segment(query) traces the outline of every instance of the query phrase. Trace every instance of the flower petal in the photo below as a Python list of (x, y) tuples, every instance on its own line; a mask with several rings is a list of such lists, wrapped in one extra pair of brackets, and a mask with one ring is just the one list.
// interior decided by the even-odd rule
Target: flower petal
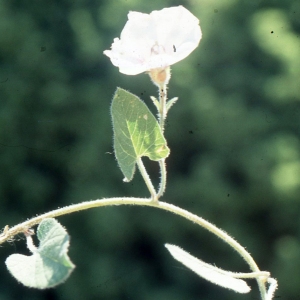
[(128, 16), (128, 20), (123, 30), (122, 30), (120, 39), (116, 38), (110, 49), (103, 52), (110, 58), (113, 64), (119, 68), (119, 72), (130, 75), (134, 75), (157, 68), (165, 68), (187, 57), (198, 45), (202, 35), (198, 19), (182, 6), (163, 9), (146, 14), (137, 12), (129, 12)]

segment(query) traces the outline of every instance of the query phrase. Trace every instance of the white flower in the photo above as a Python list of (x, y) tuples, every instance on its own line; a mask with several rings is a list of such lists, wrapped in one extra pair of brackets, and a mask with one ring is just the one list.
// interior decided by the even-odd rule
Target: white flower
[(149, 14), (134, 12), (129, 12), (128, 16), (128, 20), (121, 34), (121, 38), (115, 38), (110, 50), (103, 51), (108, 56), (113, 64), (118, 67), (120, 72), (129, 75), (134, 75), (154, 69), (164, 69), (169, 66), (172, 65), (188, 56), (198, 45), (202, 36), (199, 21), (195, 16), (182, 6), (166, 8), (159, 11), (154, 11)]

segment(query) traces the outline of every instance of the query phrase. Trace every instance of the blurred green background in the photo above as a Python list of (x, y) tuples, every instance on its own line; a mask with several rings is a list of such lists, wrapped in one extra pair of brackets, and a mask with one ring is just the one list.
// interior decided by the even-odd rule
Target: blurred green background
[[(112, 154), (112, 130), (109, 110), (112, 97), (117, 85), (139, 95), (153, 109), (149, 96), (157, 94), (147, 75), (129, 76), (121, 74), (102, 53), (120, 33), (126, 21), (129, 9), (148, 13), (165, 7), (183, 5), (200, 19), (203, 37), (199, 47), (186, 59), (173, 66), (169, 92), (169, 98), (178, 96), (179, 100), (169, 113), (165, 134), (172, 152), (167, 161), (169, 178), (165, 200), (192, 211), (227, 231), (249, 250), (262, 270), (268, 270), (279, 282), (278, 299), (298, 300), (300, 296), (300, 139), (300, 2), (296, 0), (188, 0), (184, 1), (166, 0), (76, 0), (25, 1), (3, 0), (0, 4), (0, 169), (1, 229), (7, 224), (11, 226), (38, 214), (73, 203), (113, 196), (149, 196), (144, 183), (138, 173), (131, 183), (122, 183), (123, 177)], [(178, 245), (205, 261), (233, 271), (248, 271), (246, 264), (234, 251), (201, 228), (181, 218), (157, 209), (125, 206), (96, 209), (58, 218), (68, 230), (71, 237), (70, 257), (77, 267), (67, 282), (55, 289), (40, 291), (26, 288), (17, 283), (6, 270), (4, 262), (8, 255), (16, 252), (28, 254), (23, 235), (1, 246), (0, 300), (38, 299), (118, 299), (169, 300), (190, 299), (215, 300), (260, 299), (254, 280), (250, 282), (254, 290), (248, 295), (239, 295), (206, 282), (175, 261), (163, 246), (166, 242)], [(157, 164), (144, 160), (156, 184), (158, 175)]]

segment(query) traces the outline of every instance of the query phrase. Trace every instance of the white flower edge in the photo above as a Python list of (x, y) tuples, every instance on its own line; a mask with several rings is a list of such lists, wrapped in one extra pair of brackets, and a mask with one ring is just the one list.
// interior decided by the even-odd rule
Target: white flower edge
[(225, 288), (233, 290), (239, 293), (246, 293), (250, 292), (250, 288), (244, 280), (235, 278), (233, 276), (235, 273), (225, 271), (216, 267), (206, 263), (199, 259), (193, 256), (184, 250), (177, 246), (168, 244), (165, 244), (165, 246), (174, 258), (193, 271), (198, 275), (203, 278), (215, 284)]
[(182, 6), (166, 8), (159, 11), (153, 11), (149, 14), (131, 11), (128, 15), (128, 20), (121, 34), (120, 38), (115, 38), (110, 50), (105, 50), (104, 54), (110, 58), (113, 65), (119, 67), (119, 72), (129, 75), (136, 75), (154, 69), (163, 69), (187, 57), (198, 45), (201, 39), (202, 34), (198, 19), (190, 12)]

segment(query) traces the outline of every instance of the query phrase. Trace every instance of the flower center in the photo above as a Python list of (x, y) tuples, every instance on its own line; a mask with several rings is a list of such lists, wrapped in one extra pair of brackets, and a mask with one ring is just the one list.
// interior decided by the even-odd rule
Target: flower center
[(165, 50), (163, 46), (162, 45), (158, 45), (157, 42), (153, 45), (155, 46), (152, 46), (151, 50), (151, 54), (155, 55), (159, 55), (160, 54), (165, 53)]

